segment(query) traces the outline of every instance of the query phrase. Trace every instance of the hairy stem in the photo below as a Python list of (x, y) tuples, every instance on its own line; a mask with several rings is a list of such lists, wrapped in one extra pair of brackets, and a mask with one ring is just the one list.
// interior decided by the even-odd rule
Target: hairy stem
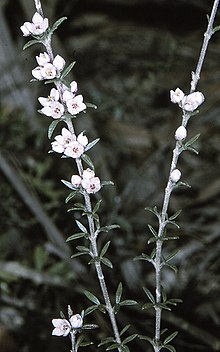
[[(155, 308), (155, 338), (154, 351), (159, 352), (161, 349), (161, 324), (162, 308), (160, 308), (159, 304), (162, 303), (162, 292), (161, 275), (161, 271), (163, 264), (163, 259), (162, 255), (163, 243), (162, 237), (166, 226), (166, 222), (167, 212), (173, 188), (173, 184), (171, 178), (171, 173), (177, 166), (178, 160), (181, 153), (180, 148), (180, 142), (177, 141), (173, 153), (167, 186), (166, 185), (165, 191), (161, 215), (158, 232), (158, 239), (156, 243), (155, 271), (155, 295), (157, 304)], [(211, 15), (208, 24), (207, 29), (205, 33), (202, 47), (200, 53), (195, 73), (192, 74), (191, 89), (190, 93), (195, 91), (200, 77), (201, 71), (207, 50), (210, 39), (214, 32), (213, 27), (214, 21), (217, 11), (219, 4), (219, 0), (215, 0), (212, 9)], [(182, 122), (181, 124), (185, 127), (187, 126), (189, 119), (191, 115), (183, 111)]]
[[(115, 316), (108, 291), (102, 268), (100, 261), (95, 261), (95, 267), (101, 289), (105, 303), (106, 309), (108, 313), (111, 323), (115, 339), (118, 344), (121, 344), (121, 340)], [(87, 215), (88, 223), (89, 225), (90, 239), (92, 251), (94, 258), (98, 257), (98, 251), (95, 231), (95, 227), (94, 220), (92, 215)], [(49, 35), (43, 43), (49, 56), (51, 61), (52, 61), (54, 57), (52, 48), (51, 43), (51, 38)], [(84, 198), (86, 209), (88, 214), (92, 212), (92, 207), (90, 198), (89, 194), (85, 193)], [(72, 134), (76, 134), (74, 128), (71, 118), (66, 118), (65, 121), (69, 130)], [(60, 95), (61, 101), (65, 107), (63, 100), (62, 102), (63, 91), (63, 87), (61, 82), (55, 82), (56, 87)], [(36, 9), (39, 14), (43, 16), (43, 12), (40, 0), (34, 0)], [(82, 162), (79, 157), (76, 161), (78, 171), (80, 176), (82, 176), (83, 170)], [(71, 333), (72, 352), (75, 352), (75, 334)], [(121, 348), (119, 346), (117, 351), (121, 352)]]

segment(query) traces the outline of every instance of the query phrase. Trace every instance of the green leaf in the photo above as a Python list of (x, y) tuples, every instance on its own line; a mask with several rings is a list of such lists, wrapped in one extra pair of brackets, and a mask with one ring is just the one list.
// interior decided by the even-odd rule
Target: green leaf
[(150, 303), (147, 303), (142, 306), (142, 310), (146, 310), (150, 309), (154, 307), (154, 304)]
[(67, 68), (63, 71), (61, 77), (60, 78), (62, 79), (66, 77), (70, 72), (76, 63), (76, 61), (75, 61), (71, 63), (70, 63)]
[(106, 258), (102, 257), (101, 259), (100, 257), (100, 260), (103, 264), (112, 269), (113, 267), (113, 266), (110, 260)]
[(154, 214), (154, 216), (155, 214), (158, 219), (160, 219), (160, 217), (161, 217), (159, 212), (158, 211), (156, 206), (152, 207), (154, 208), (150, 207), (146, 207), (145, 210), (147, 210)]
[(66, 239), (66, 242), (72, 241), (76, 239), (81, 238), (85, 236), (85, 235), (84, 231), (83, 233), (77, 233), (70, 236)]
[(50, 84), (54, 84), (59, 81), (57, 80), (59, 79), (55, 78), (50, 80), (45, 80), (44, 83), (45, 85)]
[(72, 192), (66, 197), (65, 202), (66, 203), (67, 203), (78, 194), (80, 193), (79, 190), (76, 190)]
[(174, 332), (170, 335), (164, 340), (163, 344), (166, 345), (170, 342), (177, 336), (178, 332), (179, 331), (176, 331)]
[(92, 161), (88, 155), (84, 154), (81, 156), (81, 157), (84, 162), (93, 170), (95, 169), (94, 165)]
[(120, 303), (123, 290), (122, 283), (120, 282), (117, 288), (116, 293), (116, 304), (119, 304)]
[(111, 225), (108, 225), (100, 228), (99, 231), (100, 232), (108, 232), (113, 229), (118, 228), (120, 228), (120, 226), (115, 224)]
[(121, 330), (120, 335), (121, 336), (129, 329), (130, 325), (129, 323), (128, 325), (127, 325)]
[(115, 349), (120, 345), (117, 343), (115, 343), (111, 345), (105, 350), (108, 351), (114, 349)]
[(113, 185), (115, 184), (111, 181), (102, 181), (101, 184), (103, 186)]
[(71, 256), (72, 259), (77, 257), (80, 256), (87, 254), (89, 253), (83, 252), (78, 252), (72, 255)]
[(82, 232), (87, 233), (88, 233), (87, 229), (86, 228), (80, 221), (76, 220), (76, 223), (78, 227)]
[(135, 339), (138, 335), (139, 334), (133, 334), (123, 340), (122, 344), (126, 344)]
[(170, 351), (171, 352), (176, 352), (176, 348), (175, 350), (174, 346), (170, 345), (166, 345), (162, 347)]
[(82, 329), (85, 330), (89, 330), (98, 328), (99, 326), (95, 324), (87, 324), (83, 325)]
[(170, 219), (171, 221), (176, 219), (180, 214), (182, 211), (183, 210), (178, 210), (178, 211), (173, 214), (173, 215), (169, 217), (169, 221)]
[(136, 305), (139, 303), (134, 300), (123, 300), (125, 301), (121, 301), (120, 304), (122, 306), (127, 306)]
[(104, 256), (108, 249), (111, 242), (112, 241), (108, 241), (104, 246), (101, 251), (100, 256), (100, 257), (104, 257)]
[(142, 340), (146, 340), (152, 344), (153, 346), (154, 343), (152, 338), (148, 336), (142, 335), (138, 335), (138, 338)]
[(148, 223), (148, 227), (153, 235), (157, 240), (158, 236), (158, 235), (154, 228), (150, 225)]
[(190, 139), (190, 140), (186, 142), (184, 146), (186, 149), (197, 141), (200, 136), (200, 134), (198, 134), (196, 135)]
[(85, 148), (85, 151), (87, 151), (93, 147), (99, 142), (100, 138), (98, 138), (88, 144), (87, 145)]
[(86, 107), (97, 109), (97, 106), (95, 104), (91, 103), (86, 103)]
[(102, 201), (103, 200), (99, 200), (94, 207), (92, 213), (95, 214), (99, 209), (101, 205)]
[(89, 300), (97, 305), (101, 304), (100, 303), (99, 299), (93, 294), (90, 292), (86, 290), (84, 290), (84, 293), (85, 295)]
[(151, 302), (151, 303), (155, 304), (155, 299), (151, 292), (150, 291), (150, 290), (145, 287), (143, 287), (143, 289), (145, 293)]
[(48, 138), (51, 139), (53, 133), (57, 125), (60, 121), (59, 119), (57, 120), (53, 120), (50, 124), (48, 128)]
[(39, 40), (32, 40), (28, 41), (23, 47), (23, 51), (24, 50), (31, 46), (35, 44), (41, 43), (41, 41)]
[(62, 17), (56, 21), (53, 25), (50, 31), (51, 33), (51, 34), (60, 26), (63, 21), (67, 19), (67, 17)]
[(69, 188), (73, 190), (74, 190), (78, 189), (70, 182), (65, 180), (61, 180), (62, 183)]
[(98, 347), (100, 347), (106, 344), (111, 343), (115, 341), (113, 337), (109, 337), (105, 338), (102, 342), (101, 340), (101, 343), (99, 343)]
[(150, 257), (144, 253), (140, 254), (142, 255), (137, 256), (133, 259), (134, 261), (137, 260), (144, 260), (149, 262), (154, 265), (154, 260)]
[(84, 246), (77, 246), (76, 249), (81, 252), (88, 253), (89, 254), (90, 253), (90, 249)]
[(95, 305), (88, 307), (85, 311), (85, 315), (89, 315), (90, 314), (99, 308), (98, 307), (97, 305)]

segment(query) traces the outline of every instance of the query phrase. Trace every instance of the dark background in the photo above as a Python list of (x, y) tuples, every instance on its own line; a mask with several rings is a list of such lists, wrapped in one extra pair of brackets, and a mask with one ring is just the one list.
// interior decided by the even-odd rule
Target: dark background
[[(96, 198), (103, 197), (101, 216), (103, 225), (117, 223), (121, 228), (100, 236), (100, 247), (108, 240), (112, 240), (108, 255), (114, 266), (114, 271), (104, 268), (112, 300), (120, 280), (124, 288), (123, 299), (135, 299), (140, 304), (136, 307), (122, 308), (118, 316), (119, 328), (131, 323), (130, 333), (153, 335), (153, 312), (140, 309), (147, 300), (141, 287), (154, 288), (154, 272), (147, 262), (134, 262), (133, 258), (143, 252), (150, 253), (153, 247), (145, 245), (150, 235), (147, 224), (157, 225), (155, 218), (143, 208), (147, 206), (161, 206), (174, 144), (174, 133), (181, 120), (181, 111), (169, 101), (169, 90), (179, 87), (187, 93), (190, 87), (191, 71), (195, 69), (207, 22), (206, 14), (211, 12), (212, 1), (198, 0), (92, 0), (64, 1), (46, 0), (41, 3), (51, 24), (63, 15), (69, 17), (57, 31), (53, 41), (54, 53), (62, 55), (68, 63), (76, 59), (77, 63), (69, 79), (76, 79), (85, 101), (98, 105), (98, 110), (89, 109), (76, 120), (77, 134), (84, 130), (90, 139), (101, 137), (101, 142), (89, 154), (96, 166), (96, 173), (104, 180), (113, 180), (116, 186), (104, 188)], [(30, 21), (35, 10), (32, 1), (4, 0), (0, 6), (0, 92), (1, 96), (0, 115), (0, 197), (1, 201), (0, 270), (0, 352), (68, 351), (71, 347), (67, 338), (51, 337), (52, 318), (59, 317), (60, 309), (65, 313), (69, 303), (76, 314), (91, 305), (83, 293), (84, 289), (91, 291), (102, 300), (93, 267), (87, 265), (87, 258), (68, 260), (79, 242), (66, 245), (65, 238), (77, 231), (74, 220), (79, 214), (67, 213), (68, 206), (63, 203), (69, 191), (61, 184), (60, 179), (69, 179), (76, 170), (69, 160), (60, 159), (59, 155), (47, 154), (51, 144), (47, 137), (47, 128), (51, 120), (38, 114), (37, 97), (46, 95), (51, 87), (31, 82), (31, 70), (36, 66), (35, 55), (44, 50), (38, 46), (22, 51), (25, 41), (19, 28), (25, 21)], [(179, 219), (180, 231), (170, 227), (171, 235), (179, 235), (180, 239), (166, 244), (164, 255), (180, 250), (173, 262), (178, 268), (177, 274), (167, 268), (163, 273), (163, 283), (169, 297), (183, 298), (183, 303), (163, 315), (163, 326), (180, 333), (173, 342), (178, 352), (193, 351), (211, 352), (220, 350), (219, 326), (220, 296), (219, 255), (220, 241), (219, 237), (220, 153), (220, 84), (220, 35), (217, 31), (210, 44), (198, 89), (204, 93), (206, 100), (200, 109), (200, 113), (191, 119), (189, 126), (189, 138), (200, 132), (200, 137), (196, 145), (199, 155), (187, 152), (181, 156), (179, 165), (183, 179), (192, 186), (176, 190), (170, 203), (170, 214), (182, 208)], [(96, 312), (86, 318), (86, 323), (96, 323), (102, 327), (87, 335), (97, 345), (102, 338), (112, 335), (106, 315)], [(153, 351), (149, 343), (136, 339), (130, 345), (131, 351)], [(83, 349), (95, 351), (95, 346)], [(60, 132), (60, 125), (55, 134)], [(218, 14), (216, 24), (220, 19)]]

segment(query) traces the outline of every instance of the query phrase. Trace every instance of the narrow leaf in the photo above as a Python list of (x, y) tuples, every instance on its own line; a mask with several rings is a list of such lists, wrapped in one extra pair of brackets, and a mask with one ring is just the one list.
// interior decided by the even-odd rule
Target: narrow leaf
[(98, 138), (88, 144), (85, 149), (85, 151), (87, 151), (93, 147), (99, 142), (100, 138)]
[(117, 288), (116, 293), (116, 304), (119, 304), (120, 303), (123, 290), (122, 283), (120, 282)]
[(176, 348), (175, 350), (174, 346), (170, 345), (166, 345), (162, 347), (170, 351), (171, 352), (176, 352)]
[(74, 66), (76, 62), (75, 61), (71, 63), (68, 65), (68, 66), (63, 72), (61, 76), (61, 79), (65, 78), (70, 72)]
[(155, 304), (155, 299), (151, 292), (150, 293), (150, 289), (149, 291), (146, 287), (143, 287), (143, 289), (145, 293), (148, 297), (151, 302), (151, 303)]
[(73, 190), (76, 190), (76, 188), (73, 184), (68, 181), (64, 180), (61, 180), (62, 183), (69, 188)]
[(79, 190), (76, 190), (72, 192), (66, 197), (65, 202), (66, 203), (67, 203), (78, 194), (80, 193)]
[(126, 344), (135, 339), (138, 335), (139, 334), (133, 334), (128, 337), (124, 339), (122, 343), (125, 344)]
[(129, 324), (125, 326), (120, 333), (120, 337), (121, 336), (129, 329), (130, 325), (131, 324)]
[(179, 216), (182, 211), (183, 210), (179, 210), (176, 212), (171, 216), (170, 216), (169, 220), (174, 220)]
[(198, 134), (196, 135), (190, 139), (190, 140), (185, 143), (185, 148), (187, 148), (196, 142), (200, 136), (200, 134)]
[(100, 257), (100, 261), (105, 265), (112, 269), (113, 267), (113, 266), (110, 260), (106, 258), (102, 257), (101, 259)]
[(163, 344), (166, 345), (170, 342), (177, 336), (178, 332), (179, 331), (176, 331), (174, 332), (170, 335), (164, 340)]
[(70, 236), (66, 239), (66, 242), (72, 241), (76, 239), (81, 238), (85, 236), (85, 235), (84, 231), (83, 233), (77, 233)]
[(81, 252), (90, 253), (90, 249), (84, 246), (78, 246), (75, 248)]
[(80, 221), (76, 220), (76, 223), (78, 227), (82, 232), (87, 233), (88, 233), (87, 229), (86, 228)]
[(92, 161), (88, 155), (84, 154), (81, 156), (81, 157), (84, 162), (93, 170), (95, 169), (94, 166), (93, 162)]
[(101, 304), (100, 303), (99, 299), (93, 294), (90, 292), (86, 290), (84, 292), (85, 295), (89, 300), (97, 305)]
[(104, 246), (101, 251), (100, 256), (100, 257), (104, 257), (104, 256), (108, 249), (111, 242), (112, 241), (108, 241)]
[(158, 236), (158, 235), (154, 228), (150, 225), (148, 223), (148, 227), (153, 235), (157, 240)]
[(63, 21), (67, 19), (67, 17), (62, 17), (56, 21), (53, 25), (51, 29), (52, 34), (59, 26), (60, 26)]
[(60, 121), (59, 119), (57, 120), (53, 120), (50, 124), (48, 128), (48, 138), (51, 139), (53, 133), (57, 125)]
[(125, 301), (121, 301), (120, 304), (122, 306), (126, 306), (137, 305), (138, 303), (134, 300), (123, 300)]
[(23, 51), (24, 50), (33, 45), (38, 43), (42, 43), (38, 40), (32, 40), (28, 41), (23, 47)]
[(99, 231), (100, 232), (108, 232), (113, 229), (118, 228), (120, 228), (120, 226), (115, 224), (111, 225), (108, 225), (100, 228)]

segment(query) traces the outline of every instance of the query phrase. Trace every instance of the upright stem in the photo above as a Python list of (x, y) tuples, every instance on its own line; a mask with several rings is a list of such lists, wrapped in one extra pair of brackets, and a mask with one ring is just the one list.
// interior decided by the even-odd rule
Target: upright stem
[[(181, 152), (180, 147), (180, 142), (177, 140), (173, 154), (167, 185), (165, 191), (161, 215), (158, 232), (158, 239), (156, 243), (155, 271), (155, 295), (157, 304), (155, 308), (155, 338), (154, 351), (159, 352), (161, 349), (161, 320), (162, 310), (159, 305), (162, 301), (161, 269), (163, 265), (162, 258), (162, 254), (163, 242), (162, 238), (166, 226), (166, 222), (167, 212), (173, 188), (173, 184), (171, 178), (171, 173), (177, 166), (179, 156)], [(195, 91), (199, 80), (203, 64), (207, 50), (210, 39), (214, 32), (213, 27), (214, 21), (217, 11), (219, 4), (219, 0), (215, 0), (213, 5), (211, 14), (205, 34), (196, 69), (195, 73), (192, 74), (191, 89), (191, 93)], [(183, 111), (182, 122), (181, 124), (185, 127), (187, 126), (189, 119), (191, 115)]]
[[(121, 340), (116, 320), (112, 305), (110, 299), (107, 287), (102, 269), (101, 263), (99, 261), (95, 261), (95, 267), (101, 289), (105, 303), (106, 309), (108, 313), (111, 323), (115, 339), (118, 344), (121, 344)], [(93, 217), (91, 215), (87, 215), (88, 222), (89, 226), (90, 238), (91, 246), (94, 257), (98, 257), (98, 251), (95, 230), (95, 226)], [(54, 57), (52, 48), (51, 43), (51, 38), (52, 37), (48, 36), (44, 43), (44, 45), (49, 56), (51, 61), (52, 61)], [(90, 214), (92, 213), (92, 207), (90, 198), (89, 194), (85, 193), (84, 195), (84, 199), (87, 212)], [(65, 122), (66, 122), (69, 130), (72, 134), (76, 134), (74, 128), (71, 118), (66, 118)], [(40, 0), (34, 0), (36, 9), (38, 13), (44, 17), (42, 7)], [(76, 161), (78, 171), (80, 176), (82, 176), (83, 170), (82, 162), (79, 157)], [(60, 94), (61, 101), (64, 103), (62, 100), (63, 92), (62, 82), (56, 82), (55, 85)], [(72, 352), (75, 352), (75, 334), (71, 333)], [(118, 347), (118, 351), (121, 352), (121, 347)]]

